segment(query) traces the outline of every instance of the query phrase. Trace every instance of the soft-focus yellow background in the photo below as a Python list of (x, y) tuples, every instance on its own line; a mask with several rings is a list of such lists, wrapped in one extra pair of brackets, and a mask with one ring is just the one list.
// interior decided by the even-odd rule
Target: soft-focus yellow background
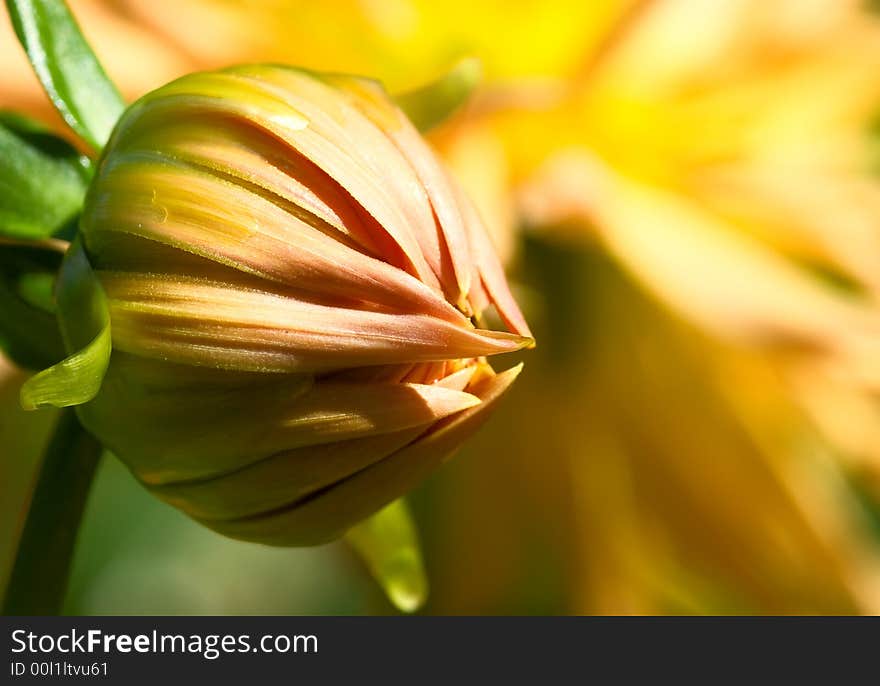
[[(112, 78), (130, 99), (187, 71), (245, 61), (275, 61), (379, 77), (395, 92), (423, 84), (469, 54), (482, 58), (485, 81), (468, 106), (430, 136), (480, 206), (540, 344), (524, 356), (526, 371), (487, 428), (412, 497), (433, 588), (428, 613), (880, 613), (880, 142), (880, 22), (867, 3), (844, 0), (507, 0), (331, 0), (320, 2), (185, 0), (70, 0), (70, 4)], [(353, 556), (343, 546), (281, 551), (221, 539), (145, 494), (115, 459), (107, 458), (88, 507), (66, 610), (78, 613), (384, 613), (392, 610)], [(0, 582), (5, 579), (40, 444), (53, 417), (15, 409), (22, 374), (5, 365), (0, 410)], [(56, 122), (5, 20), (0, 24), (0, 104)]]

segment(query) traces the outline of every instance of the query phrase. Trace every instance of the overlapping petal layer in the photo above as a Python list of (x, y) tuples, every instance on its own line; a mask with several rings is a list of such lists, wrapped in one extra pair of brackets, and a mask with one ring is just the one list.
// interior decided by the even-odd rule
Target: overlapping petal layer
[[(457, 447), (516, 376), (519, 368), (496, 375), (484, 357), (533, 345), (529, 329), (512, 297), (479, 217), (409, 121), (374, 82), (353, 77), (323, 76), (283, 67), (250, 66), (184, 77), (146, 96), (127, 111), (112, 136), (87, 199), (81, 228), (87, 253), (107, 297), (114, 351), (100, 394), (79, 411), (84, 421), (155, 494), (227, 535), (283, 545), (315, 543), (333, 537), (402, 494)], [(477, 328), (484, 310), (493, 305), (510, 331)]]

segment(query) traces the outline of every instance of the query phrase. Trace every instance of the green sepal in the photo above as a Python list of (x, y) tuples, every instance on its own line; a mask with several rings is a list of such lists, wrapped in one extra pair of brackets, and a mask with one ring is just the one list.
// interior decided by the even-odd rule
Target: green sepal
[(74, 132), (95, 151), (100, 151), (106, 143), (115, 124), (125, 107), (124, 102), (117, 89), (107, 76), (81, 32), (64, 0), (7, 0), (7, 5), (14, 29), (42, 85), (54, 106)]
[(417, 532), (404, 499), (399, 499), (349, 530), (344, 538), (363, 559), (371, 573), (384, 590), (391, 602), (402, 612), (413, 612), (421, 607), (427, 596), (428, 585), (420, 550)]
[(482, 74), (481, 62), (475, 58), (466, 58), (459, 62), (437, 80), (411, 91), (393, 96), (394, 100), (418, 129), (422, 132), (426, 132), (446, 120), (468, 100), (480, 82)]
[(97, 395), (108, 367), (111, 351), (110, 318), (105, 294), (89, 263), (80, 239), (76, 239), (69, 248), (62, 263), (56, 287), (56, 299), (63, 338), (68, 351), (75, 351), (67, 358), (30, 378), (21, 388), (21, 403), (24, 408), (30, 410), (45, 406), (64, 407), (78, 405), (89, 401)]

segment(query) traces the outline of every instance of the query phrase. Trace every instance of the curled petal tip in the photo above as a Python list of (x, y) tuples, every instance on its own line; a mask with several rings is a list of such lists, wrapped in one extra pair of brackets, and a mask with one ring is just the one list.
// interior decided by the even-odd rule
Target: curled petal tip
[(496, 352), (514, 352), (519, 350), (535, 348), (535, 339), (531, 337), (509, 332), (486, 330), (479, 330), (481, 336), (491, 340), (497, 345), (498, 349)]

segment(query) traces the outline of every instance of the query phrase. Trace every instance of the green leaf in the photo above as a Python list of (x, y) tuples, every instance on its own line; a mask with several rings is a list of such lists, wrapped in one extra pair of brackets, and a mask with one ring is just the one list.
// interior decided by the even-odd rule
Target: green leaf
[(62, 233), (74, 226), (82, 208), (87, 185), (91, 175), (91, 163), (70, 145), (27, 119), (7, 113), (0, 113), (0, 235), (18, 239), (39, 239)]
[(40, 369), (53, 364), (66, 355), (60, 331), (54, 311), (54, 300), (52, 294), (56, 273), (61, 262), (62, 252), (54, 245), (0, 243), (0, 348), (18, 366), (30, 369)]
[(102, 149), (124, 108), (124, 103), (117, 89), (109, 79), (84, 38), (64, 0), (6, 0), (14, 29), (37, 75), (50, 99), (67, 124), (96, 152)]
[(435, 81), (412, 91), (396, 95), (393, 99), (420, 131), (425, 132), (443, 122), (468, 100), (480, 82), (482, 69), (479, 60), (475, 58), (467, 58), (460, 61), (445, 74)]
[(110, 318), (105, 294), (89, 263), (81, 242), (78, 238), (71, 244), (61, 266), (56, 289), (59, 315), (65, 345), (69, 351), (76, 351), (67, 358), (30, 378), (21, 388), (21, 405), (29, 411), (44, 406), (67, 407), (88, 402), (98, 393), (109, 363), (111, 347)]
[(404, 500), (399, 499), (351, 529), (345, 536), (347, 542), (361, 555), (370, 571), (396, 607), (405, 612), (412, 612), (418, 609), (426, 600), (428, 584), (421, 557), (416, 529)]

